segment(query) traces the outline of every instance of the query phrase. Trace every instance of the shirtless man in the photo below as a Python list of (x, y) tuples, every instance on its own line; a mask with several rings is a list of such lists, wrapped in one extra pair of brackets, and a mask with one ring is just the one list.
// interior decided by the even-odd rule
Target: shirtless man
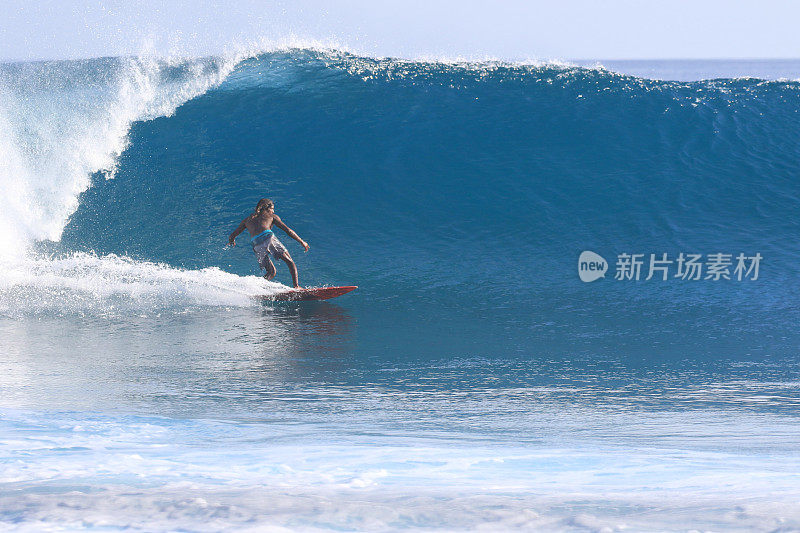
[(260, 267), (266, 270), (265, 279), (269, 280), (273, 279), (277, 271), (270, 258), (270, 254), (277, 259), (283, 260), (287, 265), (293, 278), (294, 288), (300, 288), (296, 266), (287, 250), (278, 240), (271, 229), (274, 225), (286, 232), (289, 236), (299, 242), (306, 252), (310, 246), (298, 236), (294, 231), (284, 224), (274, 212), (274, 203), (268, 199), (260, 199), (253, 213), (243, 220), (240, 224), (229, 236), (229, 245), (236, 246), (235, 238), (247, 228), (251, 236), (250, 241), (259, 263)]

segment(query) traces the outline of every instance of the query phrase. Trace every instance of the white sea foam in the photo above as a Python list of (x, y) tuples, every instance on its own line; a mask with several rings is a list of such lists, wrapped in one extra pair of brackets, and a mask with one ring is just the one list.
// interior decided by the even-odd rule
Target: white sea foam
[(109, 178), (113, 175), (118, 157), (127, 145), (127, 135), (133, 122), (172, 114), (178, 106), (221, 82), (235, 66), (237, 58), (182, 61), (135, 57), (81, 61), (47, 62), (2, 65), (0, 72), (0, 177), (4, 192), (0, 200), (0, 258), (20, 257), (34, 240), (59, 240), (69, 218), (78, 206), (78, 196), (89, 187), (91, 174), (104, 171)]
[(179, 310), (194, 306), (252, 306), (255, 297), (273, 294), (289, 287), (254, 276), (237, 276), (212, 267), (199, 270), (185, 270), (162, 264), (135, 260), (114, 255), (100, 256), (83, 253), (74, 253), (63, 257), (43, 258), (30, 257), (20, 261), (8, 261), (0, 265), (0, 315), (21, 316), (34, 314), (111, 316), (137, 314), (150, 314), (164, 310)]
[(632, 448), (591, 448), (523, 446), (500, 443), (490, 446), (464, 446), (441, 438), (353, 436), (350, 443), (326, 434), (323, 442), (280, 442), (292, 434), (294, 427), (146, 417), (118, 417), (5, 411), (0, 419), (0, 457), (5, 465), (0, 477), (0, 527), (21, 531), (41, 529), (220, 530), (348, 530), (393, 531), (402, 529), (595, 531), (792, 530), (800, 526), (795, 458), (783, 457), (779, 468), (773, 456)]

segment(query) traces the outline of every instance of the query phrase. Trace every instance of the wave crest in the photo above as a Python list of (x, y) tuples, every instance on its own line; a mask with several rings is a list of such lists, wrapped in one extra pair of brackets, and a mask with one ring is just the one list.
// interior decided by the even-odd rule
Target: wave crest
[(58, 241), (67, 222), (78, 206), (78, 196), (89, 187), (91, 174), (101, 171), (111, 178), (116, 170), (117, 159), (127, 146), (127, 135), (132, 123), (172, 114), (179, 105), (221, 83), (235, 65), (236, 59), (213, 58), (185, 61), (132, 57), (76, 61), (0, 64), (0, 180), (6, 192), (0, 202), (0, 257), (21, 257), (35, 240)]

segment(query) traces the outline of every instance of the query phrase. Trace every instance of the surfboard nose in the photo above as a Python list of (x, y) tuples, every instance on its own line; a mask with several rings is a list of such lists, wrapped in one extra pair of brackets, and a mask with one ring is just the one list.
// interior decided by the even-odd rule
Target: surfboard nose
[(337, 287), (308, 288), (286, 291), (266, 298), (283, 301), (295, 301), (324, 300), (331, 299), (348, 293), (358, 288), (358, 286), (341, 286)]

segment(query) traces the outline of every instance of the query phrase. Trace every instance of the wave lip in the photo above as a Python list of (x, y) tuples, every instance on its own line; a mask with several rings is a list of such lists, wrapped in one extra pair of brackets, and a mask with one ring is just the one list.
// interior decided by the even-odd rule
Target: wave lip
[(222, 82), (238, 62), (238, 58), (209, 58), (193, 60), (173, 60), (135, 57), (88, 60), (0, 64), (0, 180), (5, 192), (0, 202), (0, 252), (3, 257), (21, 257), (35, 240), (58, 241), (67, 222), (78, 206), (78, 196), (89, 187), (91, 174), (102, 171), (109, 178), (115, 174), (117, 158), (128, 146), (127, 134), (133, 122), (171, 115), (178, 106)]

